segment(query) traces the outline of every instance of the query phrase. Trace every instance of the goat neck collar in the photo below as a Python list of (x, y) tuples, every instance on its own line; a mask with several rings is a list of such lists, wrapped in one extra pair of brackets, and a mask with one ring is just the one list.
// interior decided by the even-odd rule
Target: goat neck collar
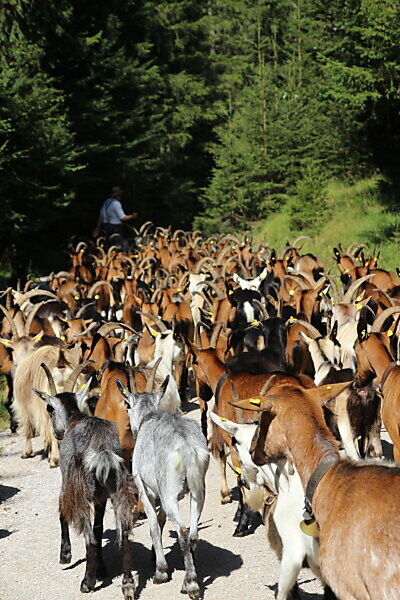
[(339, 458), (337, 454), (327, 454), (320, 462), (312, 474), (310, 478), (306, 487), (305, 494), (305, 511), (303, 516), (306, 521), (314, 518), (313, 512), (312, 505), (313, 496), (317, 487), (324, 476), (327, 472), (333, 465), (337, 463)]
[(397, 362), (393, 361), (394, 362), (390, 362), (384, 371), (381, 377), (380, 387), (382, 391), (383, 389), (383, 387), (388, 377), (391, 372), (395, 367), (399, 366)]

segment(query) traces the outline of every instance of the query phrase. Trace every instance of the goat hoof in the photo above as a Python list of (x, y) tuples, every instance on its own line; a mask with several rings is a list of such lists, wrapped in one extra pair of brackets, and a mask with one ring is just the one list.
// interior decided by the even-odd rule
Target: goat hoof
[(26, 453), (22, 453), (21, 455), (21, 459), (25, 459), (30, 458), (33, 456), (33, 452), (30, 452)]
[(160, 584), (164, 583), (168, 581), (168, 573), (166, 572), (157, 571), (154, 576), (153, 579), (153, 583), (156, 584)]
[(221, 498), (221, 504), (224, 505), (232, 502), (232, 500), (230, 496), (225, 496)]
[(198, 599), (200, 596), (200, 592), (198, 584), (196, 579), (189, 580), (185, 579), (182, 586), (181, 591), (182, 594), (188, 594), (189, 598), (193, 599), (194, 600)]
[(94, 589), (95, 585), (95, 581), (90, 582), (84, 578), (81, 583), (80, 587), (80, 591), (83, 593), (88, 593), (92, 591)]
[(126, 578), (125, 576), (124, 576), (122, 584), (122, 591), (124, 598), (124, 600), (134, 600), (135, 587), (135, 583), (133, 577)]
[(67, 551), (61, 551), (60, 554), (60, 558), (59, 563), (62, 564), (68, 564), (70, 563), (72, 558), (72, 554), (70, 550), (65, 550)]
[(248, 530), (240, 530), (236, 529), (233, 534), (233, 537), (244, 537), (250, 534)]

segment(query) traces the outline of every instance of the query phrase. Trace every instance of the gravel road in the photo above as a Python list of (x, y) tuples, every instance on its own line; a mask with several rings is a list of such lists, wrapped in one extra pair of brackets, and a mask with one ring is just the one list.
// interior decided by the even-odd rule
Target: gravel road
[[(72, 563), (66, 566), (58, 565), (59, 545), (58, 498), (61, 477), (59, 469), (50, 469), (39, 452), (40, 442), (38, 438), (33, 440), (36, 453), (31, 459), (21, 460), (22, 438), (2, 431), (0, 440), (0, 600), (68, 600), (83, 599), (79, 586), (85, 570), (85, 549), (83, 537), (76, 537), (72, 531)], [(278, 575), (279, 565), (269, 546), (261, 522), (252, 534), (244, 538), (234, 538), (232, 534), (234, 529), (233, 517), (236, 509), (236, 502), (222, 507), (219, 500), (219, 473), (215, 461), (211, 459), (207, 480), (207, 495), (201, 518), (197, 551), (197, 567), (202, 597), (208, 600), (232, 600), (237, 593), (237, 598), (273, 600)], [(143, 519), (134, 530), (132, 549), (134, 564), (137, 574), (137, 598), (164, 600), (184, 597), (179, 594), (184, 575), (182, 558), (175, 532), (171, 524), (167, 523), (162, 537), (170, 573), (170, 581), (156, 587), (152, 581), (153, 569), (150, 538), (147, 521)], [(103, 546), (110, 579), (98, 583), (92, 597), (96, 600), (122, 599), (119, 551), (115, 543), (115, 534), (112, 510), (107, 507)], [(303, 600), (322, 600), (322, 589), (309, 569), (302, 569), (299, 580)], [(188, 415), (198, 419), (199, 414), (196, 408)], [(182, 503), (183, 514), (188, 513), (185, 499)], [(234, 486), (234, 475), (230, 473), (230, 484)]]

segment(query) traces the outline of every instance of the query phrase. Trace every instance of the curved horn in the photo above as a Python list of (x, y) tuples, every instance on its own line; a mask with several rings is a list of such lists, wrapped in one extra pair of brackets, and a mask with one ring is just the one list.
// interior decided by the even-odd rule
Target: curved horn
[[(321, 337), (321, 334), (316, 327), (306, 321), (301, 320), (297, 320), (292, 322), (294, 323), (292, 324), (297, 324), (302, 326), (308, 330), (313, 336), (313, 340), (314, 339), (318, 337)], [(286, 323), (286, 324), (290, 323), (290, 318)]]
[(270, 389), (275, 382), (276, 384), (277, 377), (276, 375), (272, 375), (265, 383), (261, 389), (259, 393), (260, 396), (265, 396)]
[(316, 285), (315, 279), (309, 274), (303, 271), (297, 271), (296, 269), (296, 274), (300, 275), (302, 277), (307, 280), (311, 287)]
[(270, 318), (267, 310), (263, 304), (257, 299), (253, 299), (253, 301), (259, 308), (263, 317), (263, 319), (268, 319)]
[(342, 302), (349, 303), (352, 301), (353, 296), (360, 286), (366, 281), (375, 276), (375, 274), (370, 274), (362, 277), (353, 282), (345, 294)]
[(38, 311), (46, 304), (53, 301), (54, 300), (46, 300), (48, 301), (43, 301), (35, 305), (29, 314), (26, 320), (24, 327), (24, 333), (27, 337), (28, 336), (30, 332), (30, 328), (35, 317)]
[(55, 278), (60, 278), (65, 277), (67, 278), (72, 277), (71, 273), (70, 273), (66, 271), (60, 271), (52, 276)]
[(55, 294), (51, 292), (46, 290), (35, 289), (27, 292), (23, 294), (19, 301), (20, 306), (21, 306), (28, 300), (33, 297), (38, 296), (46, 296), (52, 298), (56, 300), (60, 300), (59, 299)]
[(73, 390), (79, 376), (84, 370), (88, 365), (95, 362), (94, 360), (85, 360), (79, 365), (78, 365), (70, 375), (67, 380), (64, 387), (64, 391), (67, 392), (73, 393)]
[(108, 286), (112, 293), (113, 289), (112, 286), (109, 282), (104, 280), (100, 280), (93, 284), (89, 290), (87, 296), (87, 298), (92, 298), (94, 293), (97, 288), (103, 285)]
[(309, 289), (305, 282), (299, 276), (290, 274), (291, 275), (284, 275), (283, 278), (286, 279), (291, 279), (296, 283), (299, 285), (302, 290), (307, 290)]
[(359, 242), (352, 242), (348, 247), (346, 250), (346, 254), (351, 254), (351, 253), (355, 247), (360, 248), (365, 247), (366, 249), (367, 245), (365, 244), (363, 244)]
[(84, 337), (98, 325), (98, 323), (94, 321), (95, 322), (91, 322), (87, 328), (79, 334), (76, 334), (72, 337)]
[(145, 231), (146, 230), (152, 225), (153, 225), (152, 221), (146, 221), (139, 229), (139, 231), (140, 235), (144, 235)]
[(151, 393), (153, 390), (156, 373), (157, 369), (159, 365), (162, 360), (162, 357), (159, 357), (156, 362), (152, 368), (146, 383), (146, 386), (145, 390), (146, 392)]
[(48, 381), (49, 388), (51, 396), (56, 396), (57, 392), (55, 383), (52, 375), (49, 369), (46, 364), (42, 363), (39, 365), (42, 367), (46, 374)]
[(400, 306), (391, 306), (380, 313), (378, 317), (377, 317), (372, 325), (371, 332), (376, 333), (376, 332), (380, 332), (383, 325), (387, 318), (392, 315), (398, 313), (400, 313)]
[(153, 315), (149, 313), (140, 311), (137, 311), (137, 313), (142, 315), (152, 320), (158, 327), (161, 333), (163, 333), (169, 331), (168, 327), (166, 326), (160, 318)]
[(375, 288), (371, 291), (377, 292), (383, 295), (388, 301), (391, 306), (397, 306), (395, 303), (393, 298), (389, 296), (389, 295), (386, 291), (382, 290), (379, 288)]
[(13, 337), (14, 337), (18, 338), (19, 336), (17, 328), (15, 322), (14, 322), (10, 313), (4, 306), (0, 304), (0, 308), (1, 310), (4, 314), (8, 321), (10, 325)]
[(215, 326), (210, 341), (209, 347), (213, 349), (215, 349), (217, 345), (219, 337), (221, 332), (224, 327), (224, 323), (220, 322), (218, 322)]
[(197, 348), (202, 349), (202, 344), (200, 334), (200, 327), (203, 326), (207, 331), (210, 327), (206, 323), (202, 321), (198, 321), (196, 324), (194, 334), (194, 344)]
[(116, 322), (111, 322), (103, 324), (98, 330), (97, 333), (100, 335), (104, 337), (106, 336), (112, 331), (119, 328), (122, 328), (132, 332), (132, 333), (136, 333), (134, 329), (128, 325), (124, 323)]
[(232, 401), (235, 403), (239, 401), (240, 401), (240, 399), (239, 394), (235, 385), (233, 381), (231, 380), (229, 380), (231, 384), (232, 390)]
[(307, 239), (312, 241), (312, 238), (310, 236), (302, 235), (300, 236), (299, 236), (292, 242), (292, 246), (295, 247), (295, 246), (300, 240)]
[(82, 242), (79, 242), (75, 249), (75, 251), (76, 253), (80, 251), (81, 247), (85, 248), (85, 249), (87, 248), (87, 244), (85, 242), (81, 241)]
[(226, 293), (215, 283), (211, 281), (206, 281), (207, 286), (208, 286), (215, 291), (218, 300), (221, 300), (226, 298)]
[(134, 375), (134, 371), (131, 364), (128, 364), (128, 371), (129, 389), (131, 394), (137, 394), (137, 388), (135, 379)]
[(94, 301), (91, 302), (86, 304), (81, 307), (75, 315), (75, 319), (76, 317), (77, 319), (81, 317), (81, 315), (85, 310), (87, 308), (90, 306), (93, 306), (97, 303)]

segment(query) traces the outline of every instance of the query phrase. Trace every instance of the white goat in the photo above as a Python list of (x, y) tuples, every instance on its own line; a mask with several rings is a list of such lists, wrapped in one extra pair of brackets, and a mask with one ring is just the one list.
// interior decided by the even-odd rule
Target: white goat
[[(285, 600), (291, 596), (290, 592), (296, 584), (297, 577), (306, 559), (311, 569), (318, 579), (323, 583), (323, 579), (319, 567), (319, 546), (318, 539), (306, 535), (300, 528), (300, 523), (303, 519), (304, 501), (304, 492), (300, 478), (295, 468), (288, 469), (285, 461), (277, 463), (273, 462), (258, 467), (252, 460), (250, 454), (250, 446), (257, 426), (253, 424), (238, 424), (220, 417), (214, 413), (210, 413), (211, 419), (231, 436), (241, 465), (241, 479), (248, 489), (246, 496), (246, 502), (252, 510), (263, 513), (266, 491), (265, 487), (277, 495), (274, 507), (269, 513), (268, 536), (271, 545), (281, 559), (280, 570), (276, 600)], [(325, 598), (332, 598), (330, 589), (326, 587)]]
[[(198, 424), (194, 421), (175, 414), (163, 412), (158, 409), (168, 384), (168, 376), (156, 393), (143, 393), (132, 395), (119, 379), (115, 380), (129, 406), (128, 410), (133, 436), (136, 440), (132, 461), (132, 471), (149, 523), (151, 536), (156, 557), (156, 571), (153, 579), (154, 583), (162, 583), (168, 580), (168, 567), (162, 547), (162, 532), (167, 516), (176, 529), (185, 565), (185, 576), (181, 592), (194, 599), (199, 597), (199, 589), (193, 557), (193, 553), (198, 536), (198, 522), (205, 500), (205, 477), (209, 463), (209, 454), (204, 436)], [(184, 527), (180, 516), (178, 501), (188, 493), (190, 494), (190, 528)], [(158, 515), (156, 511), (157, 499), (160, 503)]]

